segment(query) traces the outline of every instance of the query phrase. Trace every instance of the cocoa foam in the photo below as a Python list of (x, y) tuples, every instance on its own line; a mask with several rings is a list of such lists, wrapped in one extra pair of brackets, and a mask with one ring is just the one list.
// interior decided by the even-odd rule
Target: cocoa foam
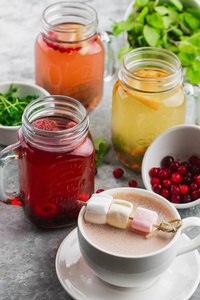
[[(126, 229), (119, 229), (106, 224), (107, 225), (99, 225), (83, 222), (83, 227), (86, 234), (91, 241), (98, 246), (107, 251), (112, 252), (116, 254), (127, 255), (141, 255), (149, 253), (156, 251), (165, 246), (173, 239), (174, 233), (159, 232), (147, 239), (145, 236), (132, 232), (129, 227)], [(157, 212), (159, 217), (158, 223), (176, 218), (172, 211), (162, 203), (152, 198), (144, 196), (138, 195), (134, 195), (130, 193), (116, 193), (112, 195), (116, 199), (121, 199), (129, 201), (133, 204), (133, 216), (134, 216), (135, 211), (138, 206), (153, 210)]]

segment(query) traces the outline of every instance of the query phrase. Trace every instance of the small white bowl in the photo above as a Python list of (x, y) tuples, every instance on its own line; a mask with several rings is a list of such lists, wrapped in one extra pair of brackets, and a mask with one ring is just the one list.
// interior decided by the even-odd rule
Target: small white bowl
[[(188, 161), (188, 158), (192, 155), (196, 155), (200, 157), (200, 126), (184, 124), (182, 125), (175, 126), (167, 130), (162, 133), (151, 143), (146, 152), (143, 159), (142, 164), (142, 178), (144, 185), (147, 190), (152, 191), (151, 183), (151, 179), (149, 174), (149, 170), (153, 167), (160, 167), (161, 160), (166, 156), (170, 155), (176, 159), (180, 159), (180, 161)], [(175, 204), (173, 205), (178, 209), (182, 209), (192, 207), (200, 204), (200, 198), (189, 203)]]
[[(18, 81), (13, 81), (11, 82), (4, 82), (0, 83), (0, 93), (4, 94), (5, 93), (9, 90), (11, 84), (13, 84), (13, 87), (19, 87), (20, 89), (19, 94), (18, 92), (17, 96), (22, 97), (24, 97), (28, 95), (32, 95), (34, 94), (40, 96), (38, 97), (46, 96), (50, 95), (47, 91), (39, 86), (29, 83), (22, 82)], [(0, 145), (2, 145), (6, 146), (15, 143), (17, 140), (17, 132), (20, 127), (21, 126), (1, 126), (0, 124)]]

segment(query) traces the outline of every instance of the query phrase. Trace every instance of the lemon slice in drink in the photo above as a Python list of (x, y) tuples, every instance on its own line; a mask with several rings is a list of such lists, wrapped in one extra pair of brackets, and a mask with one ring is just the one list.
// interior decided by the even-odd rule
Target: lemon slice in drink
[(68, 42), (74, 42), (79, 40), (79, 35), (77, 31), (76, 33), (76, 29), (82, 28), (85, 25), (73, 23), (64, 23), (66, 24), (61, 24), (57, 27), (61, 30), (64, 30), (64, 32), (59, 34), (59, 39)]

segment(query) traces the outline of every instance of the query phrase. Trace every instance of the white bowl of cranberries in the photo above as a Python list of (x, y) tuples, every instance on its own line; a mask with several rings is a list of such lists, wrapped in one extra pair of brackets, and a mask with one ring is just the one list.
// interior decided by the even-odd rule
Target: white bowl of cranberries
[(172, 202), (177, 209), (188, 208), (200, 204), (200, 127), (195, 125), (189, 125), (186, 124), (173, 127), (160, 134), (151, 144), (148, 148), (144, 156), (142, 164), (142, 177), (145, 188), (159, 194)]

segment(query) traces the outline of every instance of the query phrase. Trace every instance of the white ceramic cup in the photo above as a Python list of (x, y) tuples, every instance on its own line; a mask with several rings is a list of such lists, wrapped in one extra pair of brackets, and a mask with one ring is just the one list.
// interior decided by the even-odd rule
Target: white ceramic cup
[[(177, 256), (194, 250), (200, 247), (200, 236), (199, 236), (192, 240), (188, 239), (187, 243), (182, 247), (180, 247), (180, 237), (185, 231), (187, 229), (191, 227), (200, 227), (200, 219), (196, 217), (190, 217), (183, 220), (183, 226), (178, 230), (169, 244), (155, 252), (143, 255), (132, 256), (124, 255), (120, 255), (106, 251), (92, 243), (85, 233), (83, 227), (83, 219), (85, 210), (84, 206), (79, 213), (78, 222), (78, 240), (81, 253), (86, 263), (99, 278), (106, 282), (117, 286), (126, 287), (140, 287), (144, 288), (154, 283), (170, 266), (176, 257)], [(117, 192), (123, 193), (140, 194), (163, 202), (173, 213), (177, 218), (181, 218), (175, 207), (168, 201), (164, 198), (152, 192), (143, 189), (123, 188), (114, 188), (106, 191), (100, 194), (107, 194), (111, 195)]]

